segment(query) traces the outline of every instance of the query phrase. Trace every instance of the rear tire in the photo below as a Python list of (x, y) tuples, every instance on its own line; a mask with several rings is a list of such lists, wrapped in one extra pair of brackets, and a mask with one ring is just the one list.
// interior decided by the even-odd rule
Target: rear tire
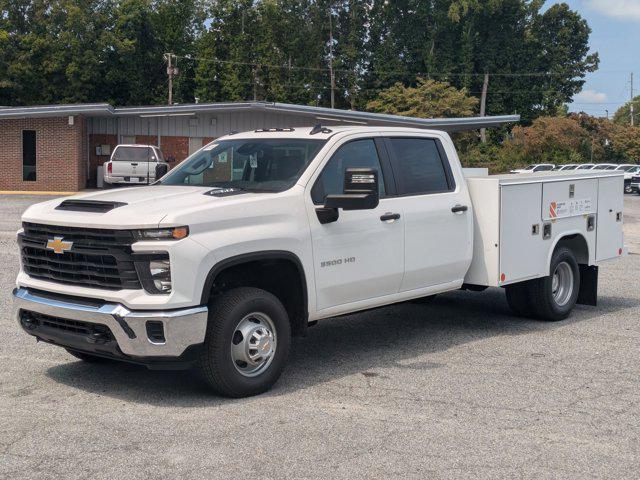
[(199, 360), (199, 369), (205, 381), (219, 394), (231, 397), (246, 397), (259, 394), (269, 390), (278, 379), (287, 361), (291, 342), (291, 327), (287, 313), (279, 299), (270, 293), (260, 289), (248, 287), (243, 287), (227, 291), (210, 302), (209, 317), (204, 347)]
[(560, 247), (554, 252), (550, 265), (550, 276), (530, 281), (529, 297), (533, 311), (537, 318), (546, 321), (558, 321), (566, 319), (571, 313), (576, 304), (580, 288), (580, 269), (574, 254), (571, 250), (565, 247)]

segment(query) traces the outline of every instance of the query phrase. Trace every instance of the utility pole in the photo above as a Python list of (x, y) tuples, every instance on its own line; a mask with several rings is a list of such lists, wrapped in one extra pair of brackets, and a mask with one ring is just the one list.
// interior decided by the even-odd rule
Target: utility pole
[(630, 122), (631, 126), (635, 126), (634, 113), (634, 75), (633, 71), (630, 75), (630, 95), (631, 99), (630, 104)]
[(168, 66), (167, 65), (168, 85), (168, 105), (173, 105), (173, 76), (178, 74), (179, 72), (178, 68), (173, 66), (172, 61), (174, 54), (170, 53), (165, 53), (163, 57), (167, 60)]
[(333, 37), (332, 14), (332, 10), (330, 7), (329, 12), (329, 25), (330, 29), (329, 33), (330, 39), (330, 55), (329, 68), (330, 72), (331, 92), (331, 108), (334, 109), (335, 107), (335, 77), (333, 67), (334, 54), (333, 47)]
[[(481, 98), (480, 111), (480, 116), (483, 117), (486, 115), (486, 103), (488, 90), (489, 78), (489, 74), (485, 72)], [(481, 139), (482, 143), (486, 143), (486, 129), (482, 127), (480, 131)]]

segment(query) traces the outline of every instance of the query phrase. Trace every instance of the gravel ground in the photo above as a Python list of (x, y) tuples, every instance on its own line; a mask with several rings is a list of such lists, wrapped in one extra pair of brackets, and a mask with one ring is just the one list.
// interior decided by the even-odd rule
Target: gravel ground
[(156, 372), (122, 364), (92, 365), (79, 362), (57, 347), (37, 343), (19, 330), (10, 317), (10, 295), (19, 261), (14, 237), (21, 211), (40, 197), (0, 197), (0, 261), (6, 272), (0, 278), (0, 478), (128, 479), (217, 478), (432, 478), (637, 478), (640, 467), (640, 342), (638, 282), (640, 267), (640, 196), (626, 196), (627, 239), (633, 255), (601, 267), (599, 307), (578, 307), (571, 319), (553, 325), (511, 317), (502, 291), (494, 288), (483, 293), (455, 292), (439, 296), (432, 305), (403, 304), (321, 323), (295, 344), (287, 371), (269, 394), (242, 400), (227, 400), (208, 394), (191, 374)]

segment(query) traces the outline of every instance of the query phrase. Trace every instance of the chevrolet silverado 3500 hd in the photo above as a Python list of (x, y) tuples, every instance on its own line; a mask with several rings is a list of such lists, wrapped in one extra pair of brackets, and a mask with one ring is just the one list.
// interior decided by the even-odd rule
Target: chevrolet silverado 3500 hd
[(622, 232), (623, 176), (621, 172), (555, 172), (465, 178), (454, 145), (447, 133), (407, 128), (320, 127), (260, 130), (221, 137), (195, 153), (152, 186), (84, 194), (34, 205), (24, 213), (18, 235), (22, 264), (14, 294), (16, 320), (26, 332), (43, 341), (58, 345), (84, 361), (118, 359), (157, 368), (199, 367), (206, 381), (220, 394), (239, 397), (261, 393), (275, 384), (286, 362), (292, 336), (304, 334), (309, 325), (326, 318), (459, 289), (505, 288), (509, 306), (518, 314), (554, 322), (566, 318), (577, 303), (596, 305), (598, 263), (625, 255)]

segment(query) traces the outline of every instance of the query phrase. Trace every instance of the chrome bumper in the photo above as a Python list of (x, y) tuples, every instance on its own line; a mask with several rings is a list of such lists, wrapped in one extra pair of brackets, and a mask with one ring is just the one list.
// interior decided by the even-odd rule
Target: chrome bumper
[[(78, 321), (107, 326), (115, 338), (119, 348), (124, 355), (132, 357), (180, 357), (189, 346), (203, 343), (206, 331), (208, 307), (196, 307), (177, 310), (155, 311), (132, 311), (120, 304), (110, 303), (99, 304), (55, 298), (23, 288), (13, 290), (14, 304), (14, 317), (23, 330), (38, 337), (38, 335), (26, 329), (21, 320), (22, 312), (33, 312), (53, 317)], [(149, 339), (146, 325), (147, 321), (163, 322), (165, 342), (155, 343)]]

